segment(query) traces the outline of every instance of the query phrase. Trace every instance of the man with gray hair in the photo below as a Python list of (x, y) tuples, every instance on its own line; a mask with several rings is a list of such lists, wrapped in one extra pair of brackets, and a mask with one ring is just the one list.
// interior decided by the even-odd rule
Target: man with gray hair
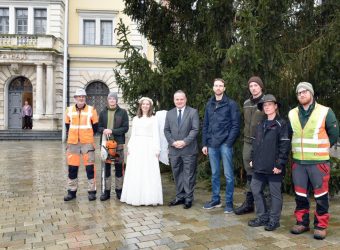
[(164, 128), (164, 133), (169, 145), (169, 156), (176, 187), (176, 195), (174, 199), (170, 201), (169, 206), (176, 206), (182, 204), (184, 209), (190, 209), (194, 199), (194, 191), (196, 179), (197, 158), (198, 152), (197, 136), (199, 129), (199, 116), (197, 110), (187, 105), (187, 99), (186, 94), (181, 90), (177, 90), (174, 95), (174, 100), (175, 108), (174, 108), (167, 112)]
[(78, 187), (78, 172), (80, 164), (80, 158), (82, 157), (86, 170), (88, 181), (88, 198), (90, 202), (96, 200), (96, 179), (95, 181), (96, 171), (94, 165), (95, 161), (94, 134), (96, 133), (98, 126), (98, 116), (95, 108), (86, 104), (86, 91), (81, 88), (76, 90), (74, 95), (75, 105), (68, 107), (65, 113), (65, 124), (68, 137), (67, 142), (67, 155), (68, 173), (67, 194), (64, 198), (64, 201), (70, 201), (76, 198), (76, 195)]
[[(118, 156), (114, 161), (115, 173), (115, 190), (117, 199), (120, 199), (122, 191), (124, 166), (123, 167), (124, 159), (124, 153), (125, 135), (128, 131), (129, 127), (129, 119), (126, 110), (119, 107), (118, 102), (118, 96), (116, 92), (110, 92), (107, 98), (108, 104), (100, 114), (99, 119), (99, 123), (98, 130), (101, 135), (100, 141), (102, 141), (102, 137), (105, 136), (110, 139), (116, 140), (117, 144), (116, 152)], [(100, 198), (101, 202), (110, 199), (112, 177), (111, 176), (111, 167), (112, 161), (108, 159), (105, 163), (105, 189)]]
[(292, 142), (292, 154), (293, 158), (292, 173), (293, 183), (294, 183), (296, 207), (295, 211), (296, 223), (290, 231), (294, 234), (300, 234), (310, 230), (309, 225), (309, 213), (310, 207), (308, 189), (313, 188), (316, 203), (316, 210), (314, 214), (314, 238), (321, 240), (325, 238), (330, 216), (328, 212), (329, 206), (329, 195), (328, 197), (330, 173), (329, 150), (336, 142), (339, 135), (338, 123), (334, 113), (331, 109), (316, 102), (314, 96), (314, 90), (312, 84), (305, 82), (301, 82), (297, 85), (296, 92), (299, 105), (289, 112), (289, 119), (293, 131)]

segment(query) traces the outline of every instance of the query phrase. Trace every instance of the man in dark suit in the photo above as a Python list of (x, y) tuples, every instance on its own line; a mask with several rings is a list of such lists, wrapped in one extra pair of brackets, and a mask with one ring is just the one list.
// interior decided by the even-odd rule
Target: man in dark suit
[(166, 116), (164, 131), (165, 136), (169, 144), (169, 156), (175, 182), (176, 186), (176, 198), (169, 203), (169, 206), (173, 206), (183, 204), (184, 209), (188, 209), (192, 206), (194, 189), (196, 176), (197, 158), (198, 150), (197, 141), (197, 137), (199, 129), (199, 118), (198, 111), (186, 105), (187, 99), (185, 93), (179, 89), (174, 95), (174, 103), (176, 107), (169, 111)]

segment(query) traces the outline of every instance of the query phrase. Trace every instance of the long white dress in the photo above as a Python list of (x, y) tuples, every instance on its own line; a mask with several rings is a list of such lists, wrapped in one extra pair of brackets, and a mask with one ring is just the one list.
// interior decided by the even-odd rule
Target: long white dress
[(132, 130), (130, 139), (128, 143), (128, 153), (125, 173), (122, 193), (121, 197), (121, 201), (134, 206), (147, 205), (163, 205), (163, 200), (161, 178), (158, 158), (156, 154), (159, 154), (160, 150), (160, 143), (157, 119), (153, 116), (149, 117), (144, 116), (140, 118), (136, 117), (133, 118), (132, 125)]

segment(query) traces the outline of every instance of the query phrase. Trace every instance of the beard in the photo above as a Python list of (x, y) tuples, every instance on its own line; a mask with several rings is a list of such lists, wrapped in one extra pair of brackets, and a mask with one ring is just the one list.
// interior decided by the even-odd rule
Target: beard
[(312, 97), (304, 97), (306, 98), (299, 99), (299, 103), (302, 105), (307, 105), (312, 103), (313, 99)]

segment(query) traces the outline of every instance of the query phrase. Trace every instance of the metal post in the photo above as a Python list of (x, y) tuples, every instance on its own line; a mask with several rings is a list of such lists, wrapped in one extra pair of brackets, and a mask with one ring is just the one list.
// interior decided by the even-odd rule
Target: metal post
[(68, 78), (67, 80), (68, 73), (68, 69), (67, 65), (68, 59), (68, 28), (69, 4), (69, 0), (65, 0), (65, 8), (64, 27), (64, 49), (63, 68), (63, 96), (62, 125), (62, 142), (66, 142), (66, 134), (65, 121), (65, 117), (64, 113), (66, 109), (67, 89)]

